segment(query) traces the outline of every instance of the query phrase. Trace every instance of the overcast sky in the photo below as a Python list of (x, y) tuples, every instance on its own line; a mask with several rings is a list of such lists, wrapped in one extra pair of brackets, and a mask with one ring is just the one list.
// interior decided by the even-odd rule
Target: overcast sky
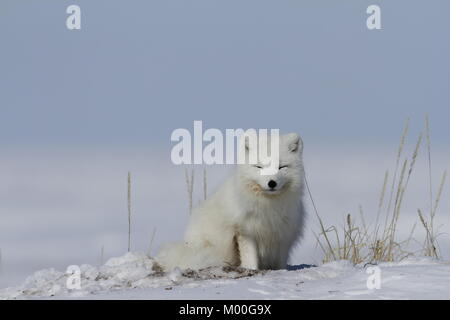
[[(448, 147), (450, 107), (450, 38), (449, 1), (368, 1), (230, 0), (224, 1), (202, 0), (177, 1), (147, 0), (122, 1), (2, 0), (0, 4), (0, 146), (112, 146), (135, 145), (149, 147), (170, 146), (170, 134), (174, 128), (192, 128), (193, 120), (204, 120), (204, 127), (227, 128), (279, 128), (283, 131), (297, 131), (310, 143), (354, 144), (387, 143), (396, 145), (405, 117), (413, 117), (413, 127), (419, 130), (426, 111), (431, 116), (434, 141)], [(67, 5), (79, 4), (82, 11), (82, 30), (70, 31), (65, 27)], [(366, 6), (375, 3), (381, 6), (382, 30), (369, 31), (366, 26)]]

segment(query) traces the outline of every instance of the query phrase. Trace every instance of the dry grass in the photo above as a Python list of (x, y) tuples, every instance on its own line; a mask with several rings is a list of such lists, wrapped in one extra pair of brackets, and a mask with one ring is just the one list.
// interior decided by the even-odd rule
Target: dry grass
[(437, 239), (440, 234), (435, 227), (435, 217), (438, 206), (442, 193), (443, 188), (446, 180), (447, 172), (445, 171), (442, 176), (441, 181), (436, 199), (434, 205), (430, 211), (430, 215), (428, 219), (426, 218), (420, 209), (418, 209), (418, 213), (420, 221), (425, 229), (426, 235), (423, 246), (423, 255), (432, 257), (436, 258), (440, 258), (438, 247)]
[(100, 265), (101, 267), (104, 263), (104, 245), (102, 245), (100, 255)]
[[(132, 212), (132, 185), (131, 172), (128, 172), (127, 179), (127, 202), (128, 224), (128, 252), (132, 251), (131, 250), (131, 238)], [(149, 246), (147, 252), (147, 254), (150, 258), (153, 247), (153, 244), (156, 233), (156, 228), (153, 228), (152, 234), (151, 234)], [(102, 246), (101, 249), (100, 264), (102, 265), (104, 262), (104, 246)], [(190, 211), (192, 208), (192, 190), (190, 192)], [(191, 178), (192, 182), (190, 184), (191, 190), (193, 186), (193, 179), (194, 173), (192, 170)]]
[(156, 231), (156, 227), (154, 227), (153, 230), (150, 241), (149, 247), (147, 252), (147, 256), (151, 257), (152, 256), (153, 242), (155, 237)]
[(187, 189), (189, 205), (189, 214), (193, 213), (192, 212), (193, 204), (193, 195), (194, 181), (195, 173), (194, 169), (191, 169), (190, 174), (186, 168), (185, 170), (185, 180)]
[(435, 217), (445, 183), (447, 174), (446, 170), (442, 175), (441, 181), (439, 186), (437, 195), (435, 200), (433, 202), (433, 193), (432, 172), (431, 149), (430, 129), (428, 116), (426, 116), (425, 121), (425, 125), (427, 144), (428, 165), (429, 173), (429, 195), (430, 205), (429, 203), (430, 210), (428, 220), (419, 208), (418, 213), (420, 221), (426, 232), (426, 236), (423, 245), (423, 250), (422, 255), (429, 256), (435, 258), (440, 258), (440, 256), (437, 242), (437, 238), (440, 234), (438, 232), (435, 227)]
[(128, 219), (128, 252), (130, 252), (131, 246), (131, 212), (132, 214), (131, 207), (131, 174), (132, 173), (128, 172), (127, 183), (127, 199)]
[(203, 197), (205, 201), (207, 198), (207, 172), (205, 167), (203, 170)]
[[(315, 235), (318, 244), (324, 255), (323, 261), (327, 262), (341, 259), (348, 260), (356, 264), (363, 263), (373, 263), (387, 261), (399, 261), (413, 254), (408, 249), (415, 230), (415, 224), (408, 238), (401, 240), (397, 239), (398, 222), (401, 215), (403, 202), (416, 162), (423, 139), (423, 133), (419, 135), (413, 152), (410, 158), (402, 160), (403, 153), (409, 128), (409, 118), (403, 129), (397, 153), (395, 169), (391, 179), (388, 170), (385, 174), (379, 200), (376, 218), (373, 226), (366, 225), (362, 208), (360, 206), (359, 221), (350, 214), (346, 215), (346, 221), (342, 227), (331, 226), (326, 227), (316, 208), (308, 183), (305, 177), (307, 190), (310, 196), (320, 229), (319, 233)], [(430, 210), (430, 216), (427, 220), (419, 209), (419, 219), (427, 233), (423, 246), (423, 255), (439, 258), (437, 247), (437, 238), (439, 234), (435, 231), (434, 220), (445, 182), (446, 173), (444, 173), (437, 196)], [(428, 149), (430, 192), (430, 203), (433, 203), (431, 176), (431, 154), (429, 124), (427, 116), (425, 126)], [(389, 196), (387, 198), (387, 188), (390, 184)], [(383, 212), (384, 207), (388, 208)]]
[[(192, 170), (185, 169), (185, 180), (188, 197), (188, 206), (189, 204), (188, 211), (190, 215), (192, 213), (193, 205), (194, 183), (195, 173), (195, 169), (190, 169)], [(207, 200), (207, 171), (205, 167), (203, 170), (203, 200)]]

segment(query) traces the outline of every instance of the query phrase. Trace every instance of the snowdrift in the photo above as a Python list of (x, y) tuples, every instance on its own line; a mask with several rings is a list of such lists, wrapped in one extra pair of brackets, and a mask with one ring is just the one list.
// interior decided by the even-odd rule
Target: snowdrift
[(337, 261), (317, 267), (301, 266), (291, 266), (288, 270), (268, 271), (256, 271), (239, 268), (209, 268), (198, 271), (174, 269), (171, 273), (164, 273), (154, 260), (143, 253), (128, 253), (121, 257), (112, 258), (100, 267), (80, 265), (81, 289), (68, 289), (67, 284), (70, 274), (52, 269), (41, 270), (33, 274), (20, 286), (0, 290), (0, 299), (184, 299), (450, 299), (450, 264), (426, 258), (415, 258), (396, 263), (380, 263), (381, 289), (370, 289), (366, 286), (369, 275), (366, 268), (374, 266), (354, 266), (346, 261)]

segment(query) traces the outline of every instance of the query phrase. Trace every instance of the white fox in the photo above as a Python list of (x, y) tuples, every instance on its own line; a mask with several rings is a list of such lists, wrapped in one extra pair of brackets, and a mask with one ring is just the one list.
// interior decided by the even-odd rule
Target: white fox
[(303, 201), (304, 185), (302, 154), (303, 144), (299, 136), (295, 133), (279, 136), (279, 169), (275, 175), (261, 175), (262, 163), (237, 165), (236, 173), (227, 180), (220, 188), (192, 213), (183, 242), (168, 245), (161, 250), (156, 259), (167, 271), (176, 267), (183, 268), (200, 269), (212, 266), (239, 266), (250, 269), (279, 269), (286, 268), (291, 249), (302, 236), (305, 213)]

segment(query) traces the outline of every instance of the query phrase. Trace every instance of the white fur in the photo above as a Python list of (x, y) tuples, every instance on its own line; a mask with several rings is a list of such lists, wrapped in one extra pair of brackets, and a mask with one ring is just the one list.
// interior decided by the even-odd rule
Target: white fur
[[(281, 269), (286, 267), (290, 251), (293, 246), (301, 237), (305, 212), (302, 200), (304, 186), (303, 182), (302, 141), (296, 133), (280, 136), (280, 166), (289, 166), (279, 170), (276, 175), (266, 176), (260, 174), (261, 169), (249, 164), (238, 165), (236, 173), (232, 176), (210, 197), (199, 207), (195, 209), (190, 219), (185, 236), (184, 242), (169, 245), (162, 249), (156, 259), (165, 269), (169, 270), (175, 267), (199, 269), (211, 266), (240, 266), (251, 269)], [(267, 183), (273, 179), (277, 184), (276, 190), (270, 190)]]

